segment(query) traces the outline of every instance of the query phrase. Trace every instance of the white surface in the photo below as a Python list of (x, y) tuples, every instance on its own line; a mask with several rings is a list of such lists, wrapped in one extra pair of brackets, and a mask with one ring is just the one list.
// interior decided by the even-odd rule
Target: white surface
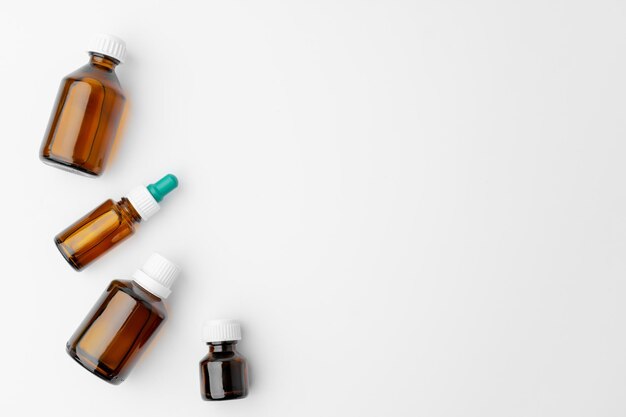
[[(3, 190), (1, 251), (3, 255), (0, 402), (1, 415), (146, 416), (623, 416), (626, 412), (626, 340), (624, 326), (626, 319), (626, 120), (626, 3), (613, 1), (427, 2), (333, 0), (318, 2), (261, 1), (157, 2), (3, 2), (0, 8), (2, 90), (0, 105)], [(43, 165), (36, 157), (61, 77), (86, 63), (85, 45), (93, 32), (113, 32), (127, 40), (129, 55), (118, 71), (131, 105), (119, 151), (101, 179), (84, 178)], [(111, 279), (129, 276), (155, 250), (181, 265), (184, 270), (169, 301), (170, 321), (126, 382), (111, 387), (79, 368), (63, 351), (66, 341)], [(63, 262), (51, 240), (56, 233), (102, 201), (169, 172), (177, 174), (181, 187), (164, 201), (162, 211), (125, 244), (80, 274)], [(240, 319), (244, 334), (241, 350), (250, 360), (251, 395), (241, 402), (207, 403), (200, 401), (197, 364), (206, 351), (199, 329), (206, 318)]]

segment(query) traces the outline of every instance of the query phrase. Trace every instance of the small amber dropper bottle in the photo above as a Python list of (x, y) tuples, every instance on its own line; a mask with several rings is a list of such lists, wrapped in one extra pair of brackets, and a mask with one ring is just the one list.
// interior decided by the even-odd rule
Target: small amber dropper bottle
[(135, 223), (147, 220), (155, 214), (160, 208), (159, 202), (170, 192), (178, 186), (178, 180), (174, 175), (168, 174), (157, 182), (146, 187), (140, 186), (135, 188), (119, 201), (108, 200), (60, 233), (55, 238), (55, 242), (62, 255), (73, 268), (79, 271), (130, 236), (135, 233)]

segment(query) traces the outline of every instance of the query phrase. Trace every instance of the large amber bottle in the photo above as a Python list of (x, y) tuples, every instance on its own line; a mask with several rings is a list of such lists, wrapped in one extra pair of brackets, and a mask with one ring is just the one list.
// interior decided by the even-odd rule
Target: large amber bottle
[(114, 68), (124, 60), (126, 49), (124, 41), (111, 35), (98, 35), (89, 49), (90, 59), (89, 63), (67, 76), (62, 80), (41, 148), (40, 157), (43, 162), (60, 168), (90, 176), (99, 176), (103, 171), (117, 133), (124, 108), (125, 98)]
[(131, 280), (113, 280), (66, 344), (66, 348), (69, 355), (90, 372), (104, 380), (115, 385), (123, 382), (140, 357), (167, 316), (164, 301), (169, 295), (171, 287), (179, 274), (179, 268), (159, 254), (153, 254), (142, 268), (134, 273)]

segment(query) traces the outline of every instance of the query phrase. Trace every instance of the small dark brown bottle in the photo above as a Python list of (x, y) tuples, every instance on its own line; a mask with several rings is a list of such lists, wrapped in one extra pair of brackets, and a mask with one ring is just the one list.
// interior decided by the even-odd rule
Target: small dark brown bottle
[(43, 162), (60, 168), (90, 176), (97, 176), (101, 175), (117, 134), (124, 108), (125, 98), (114, 68), (124, 60), (126, 49), (124, 41), (111, 35), (100, 35), (94, 39), (89, 51), (90, 57), (89, 63), (67, 76), (62, 81), (43, 141), (40, 153), (40, 157)]
[(209, 347), (209, 352), (200, 363), (201, 396), (205, 400), (226, 400), (244, 398), (248, 393), (248, 380), (247, 361), (236, 349), (237, 342), (241, 339), (241, 332), (239, 323), (227, 320), (215, 320), (206, 323), (203, 329), (204, 340)]
[(154, 253), (142, 268), (133, 274), (133, 280), (116, 280), (111, 283), (67, 343), (66, 347), (68, 354), (87, 370), (109, 383), (117, 385), (124, 381), (167, 316), (163, 300), (171, 293), (170, 289), (179, 272), (179, 268), (160, 255)]

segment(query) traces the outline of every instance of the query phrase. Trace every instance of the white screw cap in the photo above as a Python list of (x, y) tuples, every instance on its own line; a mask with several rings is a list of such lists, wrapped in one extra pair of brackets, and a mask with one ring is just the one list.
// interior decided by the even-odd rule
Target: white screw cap
[(127, 193), (126, 197), (130, 202), (142, 219), (145, 221), (151, 217), (160, 210), (160, 206), (156, 200), (145, 186), (138, 186)]
[(153, 253), (143, 267), (135, 272), (132, 276), (134, 281), (142, 287), (156, 296), (162, 299), (166, 299), (171, 293), (171, 288), (180, 272), (180, 267), (165, 258), (157, 253)]
[(113, 35), (107, 34), (98, 34), (93, 37), (88, 45), (88, 51), (104, 55), (112, 58), (122, 63), (124, 62), (126, 55), (126, 43), (121, 39)]
[(204, 343), (230, 341), (236, 341), (241, 340), (241, 328), (238, 322), (231, 320), (211, 320), (204, 323), (202, 331), (202, 335)]

